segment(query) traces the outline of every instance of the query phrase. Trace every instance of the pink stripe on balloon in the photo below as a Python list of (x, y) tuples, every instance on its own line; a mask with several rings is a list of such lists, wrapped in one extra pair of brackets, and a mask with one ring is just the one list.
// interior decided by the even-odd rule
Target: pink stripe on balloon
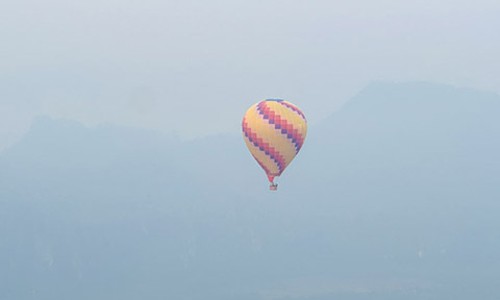
[(242, 124), (242, 128), (246, 138), (256, 147), (261, 151), (262, 151), (275, 162), (279, 170), (278, 174), (272, 174), (267, 167), (254, 156), (257, 161), (263, 168), (267, 174), (274, 175), (279, 175), (283, 172), (286, 167), (286, 162), (282, 155), (273, 147), (269, 145), (269, 143), (262, 141), (264, 140), (256, 135), (248, 125), (244, 117)]
[(257, 110), (264, 120), (266, 120), (269, 124), (274, 126), (275, 129), (279, 131), (289, 139), (294, 145), (297, 154), (302, 146), (304, 142), (304, 137), (299, 133), (298, 129), (294, 128), (292, 124), (288, 122), (284, 119), (267, 105), (266, 101), (261, 101), (257, 106)]

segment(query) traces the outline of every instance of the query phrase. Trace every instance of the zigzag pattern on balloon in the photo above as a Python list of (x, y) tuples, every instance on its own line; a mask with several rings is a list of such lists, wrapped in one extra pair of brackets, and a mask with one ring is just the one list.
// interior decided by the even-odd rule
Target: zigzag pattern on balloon
[[(265, 101), (261, 101), (257, 106), (257, 111), (269, 124), (274, 125), (274, 128), (279, 131), (289, 139), (294, 145), (296, 153), (298, 153), (302, 146), (304, 142), (304, 137), (299, 133), (298, 129), (294, 127), (291, 123), (289, 123), (267, 105)], [(279, 101), (280, 104), (284, 105), (294, 111), (299, 112), (297, 108), (294, 109), (292, 106), (286, 106), (283, 101)], [(303, 117), (302, 113), (299, 114)]]
[(305, 138), (307, 134), (307, 122), (303, 114), (299, 108), (292, 104), (281, 99), (268, 99), (259, 102), (251, 106), (246, 112), (243, 118), (242, 127), (244, 140), (251, 154), (262, 168), (265, 172), (270, 183), (270, 190), (276, 190), (275, 177), (280, 176), (298, 153), (304, 143)]
[(305, 115), (295, 106), (289, 103), (284, 101), (281, 101), (278, 103), (292, 110), (298, 114), (298, 115), (302, 117), (305, 122), (306, 120)]
[(252, 131), (248, 124), (245, 117), (242, 123), (243, 132), (245, 136), (250, 142), (253, 146), (257, 148), (262, 152), (263, 152), (275, 162), (279, 170), (278, 174), (272, 174), (268, 168), (256, 157), (254, 157), (261, 166), (266, 172), (267, 174), (276, 175), (280, 175), (284, 170), (286, 166), (286, 162), (282, 155), (273, 147), (269, 145), (269, 143), (264, 141), (261, 137), (258, 137), (256, 133)]

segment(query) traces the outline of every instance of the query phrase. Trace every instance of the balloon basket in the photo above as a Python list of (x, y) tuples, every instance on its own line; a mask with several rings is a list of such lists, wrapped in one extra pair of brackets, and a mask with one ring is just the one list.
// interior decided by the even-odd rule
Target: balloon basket
[(273, 184), (270, 185), (269, 189), (272, 191), (277, 191), (277, 189), (278, 185), (273, 183)]

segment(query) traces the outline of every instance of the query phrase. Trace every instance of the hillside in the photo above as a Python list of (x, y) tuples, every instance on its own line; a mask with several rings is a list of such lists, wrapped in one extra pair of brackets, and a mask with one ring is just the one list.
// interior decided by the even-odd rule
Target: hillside
[(39, 118), (21, 142), (0, 153), (0, 299), (298, 299), (493, 299), (500, 291), (495, 281), (500, 275), (500, 238), (499, 227), (500, 200), (500, 97), (490, 93), (427, 83), (374, 83), (362, 91), (331, 117), (311, 127), (304, 148), (280, 179), (280, 191), (269, 193), (264, 175), (245, 148), (240, 136), (222, 135), (183, 142), (172, 136), (143, 130), (105, 126), (88, 128), (74, 121)]

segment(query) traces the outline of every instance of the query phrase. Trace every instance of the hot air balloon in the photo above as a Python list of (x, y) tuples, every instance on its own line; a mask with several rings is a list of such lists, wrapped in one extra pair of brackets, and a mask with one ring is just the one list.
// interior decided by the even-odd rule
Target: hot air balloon
[(298, 153), (303, 145), (307, 132), (307, 122), (305, 116), (299, 108), (290, 102), (280, 99), (268, 99), (257, 103), (249, 108), (243, 118), (242, 124), (243, 136), (245, 142), (250, 152), (257, 162), (265, 172), (270, 183), (270, 190), (277, 190), (277, 184), (274, 183), (274, 179), (282, 174), (286, 168)]

